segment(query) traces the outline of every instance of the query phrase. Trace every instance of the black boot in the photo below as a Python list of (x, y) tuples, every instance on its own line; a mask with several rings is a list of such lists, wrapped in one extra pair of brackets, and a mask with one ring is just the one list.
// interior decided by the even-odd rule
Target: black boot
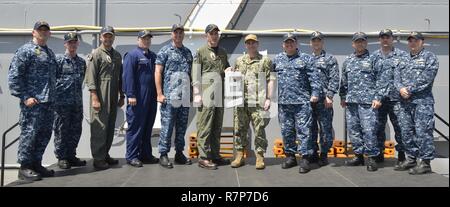
[(59, 159), (57, 164), (60, 169), (70, 169), (71, 167), (71, 165), (68, 160), (65, 159), (61, 159), (60, 161)]
[(153, 156), (149, 157), (151, 158), (143, 158), (139, 159), (141, 160), (143, 164), (155, 164), (159, 163), (159, 158), (157, 158)]
[(97, 170), (105, 170), (109, 168), (110, 167), (108, 163), (104, 160), (95, 160), (93, 161), (93, 165), (96, 171)]
[(18, 172), (18, 177), (20, 180), (24, 180), (29, 182), (33, 181), (37, 181), (42, 179), (40, 174), (35, 171), (32, 167), (32, 166), (25, 165), (21, 165), (21, 166)]
[(192, 161), (188, 158), (185, 156), (184, 155), (182, 151), (177, 151), (175, 155), (175, 159), (174, 160), (175, 164), (184, 165), (191, 165), (192, 163)]
[(378, 169), (377, 162), (377, 158), (375, 157), (370, 157), (368, 158), (367, 167), (367, 171), (374, 172), (372, 171), (377, 171)]
[(314, 150), (313, 154), (310, 156), (309, 157), (309, 162), (312, 163), (317, 163), (319, 160), (319, 156), (317, 152), (317, 151)]
[(325, 166), (329, 164), (328, 159), (327, 160), (328, 154), (326, 153), (321, 153), (320, 156), (318, 163), (319, 166)]
[(44, 167), (43, 167), (41, 163), (35, 163), (33, 166), (34, 170), (42, 176), (40, 177), (53, 177), (55, 173), (54, 170), (50, 170)]
[(355, 157), (350, 160), (345, 161), (345, 165), (348, 166), (359, 166), (359, 165), (363, 166), (364, 164), (364, 156), (361, 154), (356, 154)]
[(283, 168), (281, 169), (286, 169), (291, 168), (298, 165), (296, 158), (294, 154), (286, 154), (286, 157), (283, 162), (281, 166)]
[(84, 160), (82, 160), (76, 157), (72, 157), (74, 158), (69, 158), (68, 161), (69, 162), (71, 166), (75, 167), (86, 166), (86, 161)]
[(105, 160), (108, 165), (110, 165), (110, 166), (119, 164), (119, 160), (111, 158), (109, 155)]
[(432, 171), (430, 163), (430, 160), (422, 160), (416, 167), (409, 169), (409, 174), (414, 175), (422, 174), (431, 173)]
[(199, 167), (209, 170), (217, 170), (218, 168), (216, 164), (211, 161), (206, 159), (200, 158), (198, 162)]
[(310, 162), (308, 161), (312, 158), (306, 155), (304, 156), (302, 156), (302, 158), (300, 162), (300, 164), (299, 173), (303, 174), (308, 173), (311, 169), (309, 164)]
[(395, 165), (394, 168), (395, 171), (405, 171), (416, 166), (417, 164), (416, 159), (412, 157), (407, 156), (406, 159), (398, 164)]
[(161, 155), (160, 158), (160, 164), (162, 167), (170, 169), (173, 168), (173, 164), (170, 161), (166, 153), (165, 155)]

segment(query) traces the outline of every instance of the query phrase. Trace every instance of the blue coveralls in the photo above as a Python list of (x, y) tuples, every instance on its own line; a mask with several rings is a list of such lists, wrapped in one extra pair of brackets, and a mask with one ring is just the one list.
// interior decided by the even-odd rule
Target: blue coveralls
[(136, 158), (143, 160), (150, 159), (152, 156), (151, 138), (153, 125), (155, 120), (157, 107), (155, 82), (154, 78), (156, 54), (148, 50), (144, 50), (140, 48), (137, 48), (125, 54), (123, 65), (123, 90), (127, 97), (127, 98), (136, 98), (137, 102), (136, 106), (130, 106), (127, 100), (126, 120), (127, 118), (128, 127), (126, 135), (127, 146), (126, 147), (126, 160), (130, 161)]

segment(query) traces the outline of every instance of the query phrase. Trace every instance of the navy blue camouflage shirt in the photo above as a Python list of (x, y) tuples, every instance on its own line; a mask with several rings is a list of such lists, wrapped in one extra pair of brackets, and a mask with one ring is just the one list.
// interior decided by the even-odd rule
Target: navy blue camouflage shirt
[(367, 50), (363, 55), (357, 55), (354, 53), (347, 57), (343, 63), (342, 70), (342, 75), (341, 79), (340, 92), (341, 100), (345, 100), (346, 103), (368, 104), (372, 104), (372, 101), (375, 100), (381, 101), (385, 97), (386, 91), (386, 83), (382, 81), (387, 80), (385, 74), (376, 67), (374, 67), (375, 62), (374, 60), (374, 56), (370, 56)]
[(18, 97), (22, 102), (30, 98), (36, 98), (39, 103), (55, 102), (56, 69), (57, 67), (55, 55), (47, 46), (40, 46), (31, 41), (30, 41), (18, 49), (12, 59), (8, 73), (8, 82), (11, 95)]
[(77, 55), (73, 58), (66, 54), (64, 55), (57, 55), (56, 58), (58, 65), (56, 75), (56, 100), (55, 104), (60, 105), (82, 105), (82, 82), (83, 84), (86, 68), (86, 61)]
[(163, 86), (163, 93), (168, 101), (173, 100), (181, 100), (182, 95), (182, 91), (190, 90), (190, 86), (191, 82), (190, 79), (192, 67), (193, 59), (192, 53), (187, 47), (183, 46), (180, 48), (175, 47), (172, 43), (161, 48), (157, 55), (156, 64), (164, 67), (162, 74)]
[(414, 55), (409, 55), (408, 60), (408, 64), (406, 67), (398, 68), (395, 72), (395, 87), (398, 91), (405, 86), (411, 94), (410, 101), (417, 104), (434, 104), (434, 98), (432, 92), (433, 84), (439, 68), (439, 62), (435, 54), (423, 48), (418, 54)]
[(383, 77), (387, 80), (383, 80), (387, 85), (387, 87), (384, 96), (386, 101), (400, 101), (400, 95), (398, 90), (394, 86), (394, 73), (395, 69), (405, 67), (407, 63), (408, 54), (404, 51), (397, 48), (393, 48), (393, 49), (388, 55), (384, 55), (381, 49), (375, 51), (372, 55), (375, 62), (374, 66), (377, 70), (382, 71), (387, 74)]
[(302, 104), (309, 103), (311, 96), (319, 97), (321, 93), (321, 87), (319, 75), (316, 69), (314, 69), (312, 56), (298, 51), (294, 56), (288, 56), (284, 51), (276, 56), (273, 61), (273, 70), (277, 73), (278, 85), (278, 104)]
[(321, 98), (327, 97), (333, 99), (334, 95), (338, 92), (339, 88), (339, 69), (337, 59), (333, 56), (329, 54), (322, 50), (322, 52), (317, 56), (313, 54), (312, 55), (314, 63), (313, 68), (318, 70), (321, 82), (322, 90)]

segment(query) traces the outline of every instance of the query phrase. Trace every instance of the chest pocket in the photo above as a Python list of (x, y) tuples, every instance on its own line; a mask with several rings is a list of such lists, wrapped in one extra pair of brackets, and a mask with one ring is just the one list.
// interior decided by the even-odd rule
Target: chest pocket
[(190, 71), (189, 69), (193, 62), (193, 58), (187, 53), (183, 55), (182, 54), (183, 62), (179, 64), (184, 66), (183, 68), (183, 72), (185, 72), (189, 73)]
[(116, 63), (114, 62), (113, 61), (109, 55), (105, 54), (104, 53), (101, 57), (102, 59), (100, 65), (101, 70), (100, 73), (100, 77), (102, 81), (110, 81), (113, 76), (114, 78), (114, 67)]
[(69, 62), (65, 61), (63, 65), (62, 66), (62, 73), (63, 75), (74, 74), (76, 71), (73, 64)]
[(172, 65), (176, 67), (168, 67), (164, 69), (167, 70), (175, 72), (189, 72), (189, 66), (192, 65), (192, 58), (190, 58), (190, 62), (188, 58), (189, 57), (184, 57), (183, 55), (178, 52), (173, 52), (169, 57), (169, 59)]
[(288, 67), (288, 74), (293, 77), (290, 77), (297, 80), (301, 79), (302, 73), (302, 72), (306, 72), (306, 63), (302, 60), (296, 60), (292, 65), (291, 63), (291, 67)]
[(391, 62), (392, 67), (395, 68), (399, 66), (400, 66), (401, 62), (399, 59), (392, 59)]
[(323, 58), (320, 58), (316, 61), (314, 66), (322, 71), (324, 71), (327, 67), (328, 66), (327, 63), (328, 62), (326, 58), (325, 57), (321, 57)]
[(322, 70), (320, 71), (325, 71), (327, 69), (327, 65), (326, 62), (317, 62), (316, 64), (316, 68)]
[(47, 53), (46, 52), (42, 50), (36, 49), (35, 52), (37, 61), (42, 62), (47, 62), (49, 61), (49, 57)]
[(222, 71), (226, 68), (224, 68), (226, 65), (226, 56), (224, 55), (219, 55), (216, 57), (216, 61), (217, 67), (219, 67)]
[(294, 72), (299, 71), (299, 69), (294, 67), (294, 65), (286, 63), (281, 63), (276, 65), (275, 71), (277, 71), (278, 75), (284, 75), (288, 76), (292, 73), (296, 73)]
[(33, 63), (34, 62), (37, 64), (44, 66), (48, 66), (49, 64), (53, 64), (52, 60), (50, 60), (48, 55), (44, 52), (42, 51), (37, 54), (36, 53), (34, 59)]
[(169, 61), (174, 63), (177, 64), (177, 65), (182, 63), (182, 56), (177, 53), (179, 52), (171, 51), (173, 52), (169, 53), (168, 59), (168, 63)]
[(424, 70), (426, 66), (425, 61), (424, 59), (418, 59), (416, 60), (413, 61), (414, 66), (413, 64), (413, 70), (419, 71), (423, 71)]
[(368, 61), (361, 61), (359, 64), (360, 71), (364, 73), (372, 73), (373, 71), (372, 63)]
[(224, 75), (224, 64), (221, 58), (223, 56), (215, 56), (214, 55), (215, 59), (213, 59), (212, 55), (210, 55), (213, 54), (212, 52), (207, 55), (210, 57), (205, 57), (205, 60), (207, 60), (203, 62), (207, 64), (208, 71), (204, 71), (207, 72), (216, 72), (220, 74), (223, 79)]
[(284, 75), (285, 75), (290, 79), (295, 80), (300, 78), (302, 70), (303, 70), (305, 66), (303, 62), (302, 64), (303, 61), (296, 61), (296, 62), (288, 64), (283, 70), (282, 68)]
[(148, 68), (150, 61), (149, 59), (145, 58), (140, 58), (138, 61), (138, 69), (140, 70), (144, 70), (148, 69)]
[(291, 66), (297, 70), (300, 70), (306, 67), (306, 63), (302, 60), (299, 59), (295, 60), (292, 62), (291, 61)]

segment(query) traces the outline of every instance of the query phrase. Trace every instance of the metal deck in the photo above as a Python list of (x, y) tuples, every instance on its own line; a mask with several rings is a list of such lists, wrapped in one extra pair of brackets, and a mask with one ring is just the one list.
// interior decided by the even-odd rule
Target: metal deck
[(92, 166), (92, 160), (89, 161), (87, 166), (65, 170), (59, 170), (55, 164), (50, 167), (56, 171), (56, 176), (31, 183), (20, 181), (13, 182), (6, 186), (29, 187), (153, 187), (268, 187), (391, 187), (449, 187), (449, 177), (435, 173), (414, 176), (404, 172), (393, 171), (393, 167), (395, 163), (395, 159), (387, 159), (377, 172), (367, 172), (365, 166), (355, 167), (347, 167), (343, 165), (345, 159), (334, 158), (330, 159), (331, 164), (324, 167), (313, 165), (313, 170), (306, 174), (298, 174), (298, 167), (285, 170), (280, 167), (282, 159), (272, 158), (266, 158), (266, 170), (256, 170), (254, 166), (255, 162), (254, 158), (249, 158), (246, 166), (236, 169), (224, 165), (217, 170), (207, 170), (197, 167), (197, 159), (192, 166), (175, 165), (173, 169), (165, 169), (158, 164), (150, 165), (145, 165), (141, 168), (135, 168), (127, 165), (124, 159), (120, 159), (120, 163), (116, 167), (103, 171), (95, 171)]

